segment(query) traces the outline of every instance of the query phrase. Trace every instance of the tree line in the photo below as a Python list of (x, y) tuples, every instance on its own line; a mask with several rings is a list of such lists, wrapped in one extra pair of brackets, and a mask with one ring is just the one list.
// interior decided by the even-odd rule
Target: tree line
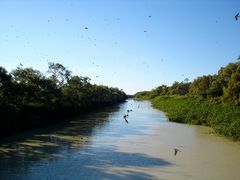
[(52, 62), (48, 64), (48, 70), (44, 74), (38, 70), (31, 68), (25, 68), (21, 65), (9, 73), (4, 67), (0, 67), (0, 118), (1, 116), (0, 136), (2, 136), (27, 129), (38, 127), (55, 122), (78, 113), (124, 101), (126, 100), (127, 96), (123, 91), (118, 89), (101, 85), (90, 84), (90, 78), (76, 75), (72, 75), (72, 72), (61, 64)]
[(232, 138), (236, 140), (240, 141), (240, 112), (239, 108), (240, 102), (240, 60), (234, 63), (230, 63), (224, 67), (220, 68), (216, 74), (212, 75), (206, 75), (198, 77), (189, 83), (187, 78), (184, 82), (175, 82), (170, 86), (162, 85), (150, 91), (139, 92), (135, 94), (135, 98), (140, 99), (150, 99), (154, 108), (165, 111), (170, 121), (210, 126), (218, 133)]
[(144, 91), (136, 93), (134, 97), (138, 98), (153, 99), (154, 97), (164, 95), (187, 95), (198, 96), (209, 99), (214, 99), (222, 101), (231, 101), (239, 104), (240, 102), (240, 58), (236, 63), (229, 63), (226, 67), (221, 67), (217, 74), (211, 75), (206, 75), (198, 77), (191, 82), (186, 79), (182, 82), (174, 82), (171, 86), (161, 85), (150, 91)]

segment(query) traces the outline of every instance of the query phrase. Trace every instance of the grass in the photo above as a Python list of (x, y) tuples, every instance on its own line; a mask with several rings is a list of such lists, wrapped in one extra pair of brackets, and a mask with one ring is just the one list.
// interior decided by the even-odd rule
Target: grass
[(216, 132), (225, 136), (233, 138), (235, 140), (240, 140), (240, 107), (232, 102), (221, 102), (214, 100), (209, 100), (198, 97), (182, 96), (156, 96), (152, 101), (152, 106), (165, 112), (166, 112), (169, 119), (171, 121), (182, 123), (186, 123), (200, 125), (204, 125), (212, 127)]

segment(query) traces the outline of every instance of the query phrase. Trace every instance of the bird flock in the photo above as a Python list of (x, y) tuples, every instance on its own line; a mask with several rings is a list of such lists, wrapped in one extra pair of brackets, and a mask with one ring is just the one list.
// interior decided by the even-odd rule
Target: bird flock
[(123, 117), (126, 123), (129, 123), (127, 119), (129, 117), (129, 113), (132, 112), (132, 109), (128, 109), (126, 115), (125, 113)]
[[(123, 115), (123, 117), (126, 123), (128, 124), (129, 123), (128, 119), (129, 115), (129, 113), (133, 111), (132, 109), (128, 109), (126, 114)], [(176, 155), (180, 152), (183, 152), (177, 148), (174, 148), (174, 156), (178, 156)], [(139, 110), (140, 106), (140, 105), (137, 106)]]

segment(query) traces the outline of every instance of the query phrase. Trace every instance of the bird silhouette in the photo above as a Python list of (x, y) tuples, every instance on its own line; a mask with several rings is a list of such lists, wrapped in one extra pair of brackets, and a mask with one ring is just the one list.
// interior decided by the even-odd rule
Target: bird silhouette
[(178, 149), (176, 148), (174, 148), (174, 155), (176, 156), (178, 152), (182, 152)]
[(88, 28), (89, 27), (85, 27), (86, 31)]
[(125, 114), (123, 117), (124, 118), (126, 123), (128, 123), (127, 116), (129, 116)]
[(239, 14), (238, 12), (235, 16), (235, 20), (239, 20), (237, 19), (240, 18)]

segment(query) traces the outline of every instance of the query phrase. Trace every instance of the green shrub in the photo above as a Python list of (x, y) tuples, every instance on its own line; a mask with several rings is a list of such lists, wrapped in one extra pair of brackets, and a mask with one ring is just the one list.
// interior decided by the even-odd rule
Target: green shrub
[(240, 107), (233, 102), (219, 102), (215, 100), (204, 99), (199, 97), (189, 96), (156, 96), (152, 101), (152, 105), (156, 108), (161, 110), (167, 113), (169, 120), (182, 123), (187, 123), (199, 125), (206, 125), (211, 127), (217, 132), (221, 134), (226, 136), (231, 137), (236, 140), (240, 140)]

